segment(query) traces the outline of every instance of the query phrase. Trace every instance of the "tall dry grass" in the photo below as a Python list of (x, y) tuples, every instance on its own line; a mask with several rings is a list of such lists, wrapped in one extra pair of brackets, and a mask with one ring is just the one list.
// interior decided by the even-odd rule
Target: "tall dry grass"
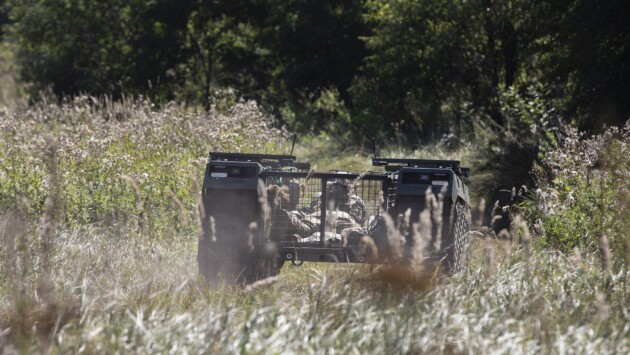
[[(147, 227), (145, 231), (160, 235), (167, 232), (172, 221), (178, 223), (183, 220), (180, 211), (184, 211), (188, 220), (194, 216), (199, 188), (209, 150), (224, 150), (248, 152), (273, 152), (284, 148), (283, 132), (272, 127), (273, 119), (260, 112), (255, 102), (240, 102), (225, 113), (218, 112), (200, 113), (175, 104), (160, 108), (143, 99), (127, 99), (120, 102), (84, 96), (58, 105), (41, 102), (27, 109), (14, 109), (0, 108), (0, 190), (0, 209), (17, 211), (28, 216), (41, 216), (54, 184), (60, 184), (58, 207), (60, 221), (72, 224), (133, 222)], [(163, 215), (170, 215), (171, 219), (163, 219)], [(51, 167), (55, 168), (58, 174), (52, 172)], [(154, 220), (149, 216), (160, 216)]]
[[(628, 321), (628, 273), (612, 273), (610, 287), (604, 288), (600, 282), (599, 259), (596, 253), (579, 252), (571, 259), (558, 252), (533, 250), (528, 257), (523, 247), (504, 241), (475, 239), (471, 267), (460, 274), (444, 279), (421, 291), (395, 288), (379, 279), (366, 267), (316, 265), (308, 264), (300, 268), (285, 265), (277, 282), (248, 290), (230, 286), (209, 289), (194, 270), (196, 235), (180, 235), (171, 240), (138, 239), (133, 232), (114, 231), (98, 226), (57, 229), (50, 255), (52, 268), (48, 274), (42, 271), (42, 249), (37, 246), (36, 229), (25, 233), (6, 218), (2, 223), (4, 239), (13, 235), (12, 249), (3, 248), (4, 257), (2, 296), (0, 308), (0, 347), (4, 350), (70, 352), (306, 352), (454, 352), (622, 352), (630, 351)], [(478, 253), (485, 250), (493, 252), (491, 260)]]

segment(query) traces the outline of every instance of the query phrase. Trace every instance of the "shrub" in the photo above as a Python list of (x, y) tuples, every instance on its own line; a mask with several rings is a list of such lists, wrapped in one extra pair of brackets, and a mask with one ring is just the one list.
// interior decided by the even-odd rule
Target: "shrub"
[(532, 216), (543, 237), (539, 239), (540, 244), (557, 248), (564, 251), (569, 251), (576, 247), (594, 250), (601, 246), (602, 237), (608, 239), (614, 256), (619, 256), (618, 260), (627, 259), (629, 254), (627, 232), (630, 222), (628, 218), (630, 182), (628, 178), (630, 169), (630, 121), (623, 128), (609, 127), (603, 134), (589, 137), (568, 126), (564, 130), (566, 135), (557, 148), (548, 152), (542, 160), (549, 168), (550, 175), (537, 179), (540, 185), (534, 200)]
[(519, 188), (523, 185), (532, 186), (535, 182), (531, 172), (534, 165), (548, 147), (555, 145), (555, 135), (559, 121), (552, 104), (547, 98), (548, 94), (545, 88), (540, 85), (532, 85), (520, 92), (511, 87), (500, 95), (500, 114), (504, 121), (503, 126), (482, 124), (487, 120), (480, 119), (476, 120), (476, 139), (480, 148), (475, 165), (477, 186), (476, 190), (482, 191), (493, 192), (503, 189)]
[(192, 112), (174, 103), (158, 109), (150, 101), (129, 99), (119, 102), (83, 96), (58, 105), (42, 103), (25, 110), (0, 109), (0, 203), (0, 211), (19, 210), (28, 215), (37, 216), (42, 214), (48, 197), (55, 188), (59, 191), (56, 209), (62, 221), (77, 225), (110, 220), (136, 222), (155, 231), (163, 230), (171, 221), (181, 225), (178, 209), (182, 205), (190, 216), (195, 211), (200, 182), (209, 150), (225, 150), (247, 152), (274, 152), (282, 136), (282, 132), (272, 127), (273, 119), (261, 113), (254, 101), (234, 104), (225, 114), (217, 112), (205, 113)]

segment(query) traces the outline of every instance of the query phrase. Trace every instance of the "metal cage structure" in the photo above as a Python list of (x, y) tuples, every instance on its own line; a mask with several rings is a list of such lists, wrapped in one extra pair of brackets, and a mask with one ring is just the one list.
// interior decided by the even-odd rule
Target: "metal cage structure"
[(280, 245), (281, 255), (285, 260), (298, 261), (330, 261), (367, 262), (364, 258), (356, 255), (357, 238), (352, 235), (367, 234), (387, 210), (390, 188), (395, 181), (390, 175), (382, 173), (357, 174), (336, 172), (324, 173), (311, 173), (267, 171), (261, 173), (260, 177), (267, 191), (267, 202), (269, 206), (269, 218), (271, 226), (268, 235), (259, 235)]

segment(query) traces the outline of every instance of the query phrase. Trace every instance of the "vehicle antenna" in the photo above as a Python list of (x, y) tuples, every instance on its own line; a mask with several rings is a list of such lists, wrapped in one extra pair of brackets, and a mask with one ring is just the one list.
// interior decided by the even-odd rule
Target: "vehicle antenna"
[(290, 154), (292, 157), (294, 148), (297, 138), (298, 134), (294, 134), (291, 150)]
[(376, 146), (375, 139), (373, 136), (371, 139), (373, 148), (373, 151), (374, 159), (378, 158), (377, 157), (377, 151)]

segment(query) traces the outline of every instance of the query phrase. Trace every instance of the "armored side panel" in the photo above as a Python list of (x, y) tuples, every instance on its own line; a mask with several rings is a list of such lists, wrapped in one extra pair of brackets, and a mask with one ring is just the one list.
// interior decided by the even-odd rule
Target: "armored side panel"
[(419, 213), (423, 211), (426, 207), (426, 194), (431, 193), (437, 197), (442, 194), (445, 205), (451, 205), (459, 198), (466, 201), (468, 192), (466, 186), (462, 184), (460, 179), (455, 175), (451, 169), (442, 169), (412, 168), (407, 167), (401, 168), (398, 173), (396, 197), (396, 213), (403, 214), (409, 209), (411, 212), (412, 221), (417, 221)]
[[(451, 168), (429, 168), (403, 167), (398, 172), (397, 187), (395, 201), (395, 207), (392, 211), (394, 216), (403, 215), (409, 211), (410, 223), (417, 223), (420, 219), (420, 213), (431, 206), (427, 205), (427, 195), (431, 193), (438, 199), (442, 200), (441, 223), (432, 218), (432, 245), (441, 245), (442, 250), (437, 254), (445, 260), (448, 268), (452, 271), (459, 271), (468, 248), (466, 234), (470, 227), (469, 206), (469, 195), (468, 188)], [(410, 245), (414, 242), (408, 236), (408, 241)]]
[(249, 227), (250, 222), (258, 221), (260, 206), (259, 202), (258, 179), (262, 168), (258, 163), (250, 162), (216, 162), (212, 161), (207, 164), (203, 187), (203, 199), (206, 216), (213, 218), (217, 235), (221, 234), (223, 238), (240, 238)]
[(248, 261), (251, 257), (247, 249), (260, 243), (260, 228), (249, 230), (252, 222), (260, 223), (260, 209), (258, 185), (258, 180), (262, 167), (256, 162), (232, 162), (210, 161), (206, 168), (203, 186), (203, 203), (205, 215), (203, 219), (203, 235), (199, 243), (199, 261), (200, 271), (210, 280), (216, 279), (233, 280), (246, 279), (251, 270), (246, 270), (249, 266)]

